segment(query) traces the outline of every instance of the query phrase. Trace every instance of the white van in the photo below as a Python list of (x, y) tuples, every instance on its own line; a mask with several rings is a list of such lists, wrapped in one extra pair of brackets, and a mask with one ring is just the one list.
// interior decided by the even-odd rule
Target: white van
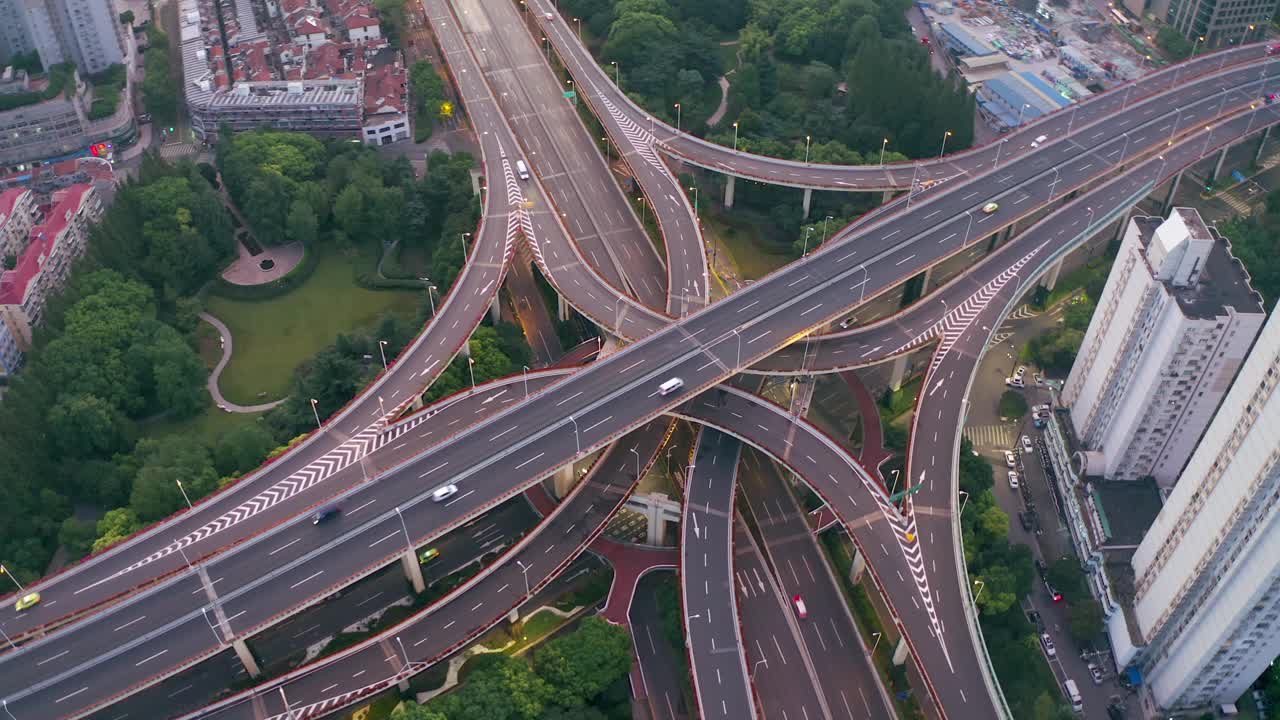
[(529, 180), (530, 175), (527, 167), (523, 160), (516, 160), (516, 166), (517, 172), (519, 179), (525, 181)]
[(1070, 702), (1073, 711), (1079, 713), (1083, 713), (1083, 706), (1082, 697), (1076, 684), (1073, 679), (1067, 679), (1063, 684), (1065, 692)]
[(1046, 135), (1041, 135), (1034, 139), (1030, 146), (1032, 148), (1037, 148), (1048, 139)]
[(665, 396), (673, 393), (683, 387), (683, 382), (681, 378), (677, 377), (673, 377), (662, 383), (659, 387), (659, 394)]

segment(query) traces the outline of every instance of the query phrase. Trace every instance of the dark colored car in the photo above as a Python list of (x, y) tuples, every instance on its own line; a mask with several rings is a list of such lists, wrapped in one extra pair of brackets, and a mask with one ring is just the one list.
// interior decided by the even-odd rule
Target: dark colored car
[(318, 524), (340, 513), (341, 509), (337, 504), (330, 504), (320, 508), (312, 515), (312, 524)]

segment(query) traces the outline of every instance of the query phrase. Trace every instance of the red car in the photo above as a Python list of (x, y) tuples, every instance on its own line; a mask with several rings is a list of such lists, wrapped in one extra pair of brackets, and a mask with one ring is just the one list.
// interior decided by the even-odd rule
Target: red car
[(1280, 55), (1280, 44), (1274, 44), (1267, 46), (1266, 51), (1265, 50), (1267, 56), (1271, 56)]
[(792, 598), (798, 617), (802, 620), (807, 619), (807, 609), (802, 596), (797, 594)]

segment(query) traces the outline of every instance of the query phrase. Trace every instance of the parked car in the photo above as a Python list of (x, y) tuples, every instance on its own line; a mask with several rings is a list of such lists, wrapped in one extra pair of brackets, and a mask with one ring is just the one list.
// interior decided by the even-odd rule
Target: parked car
[(1087, 666), (1091, 676), (1092, 680), (1095, 685), (1101, 685), (1103, 682), (1103, 674), (1101, 668), (1094, 663), (1090, 662)]
[(1017, 463), (1016, 455), (1013, 451), (1007, 450), (1004, 453), (1004, 458), (1006, 466), (1010, 469), (1016, 469)]
[(1015, 371), (1014, 376), (1020, 379), (1023, 379), (1027, 371), (1026, 366), (1019, 366)]
[(1020, 523), (1024, 530), (1028, 532), (1032, 532), (1034, 527), (1034, 520), (1031, 512), (1019, 512), (1018, 515)]
[(1007, 386), (1017, 388), (1024, 388), (1025, 384), (1021, 378), (1016, 376), (1012, 377), (1006, 378), (1005, 383)]
[(1043, 632), (1040, 637), (1042, 646), (1046, 655), (1051, 658), (1056, 657), (1056, 648), (1049, 634)]
[(1034, 451), (1034, 447), (1031, 440), (1029, 436), (1023, 435), (1021, 439), (1022, 448), (1024, 452), (1029, 454)]
[(1008, 483), (1010, 488), (1016, 490), (1019, 486), (1019, 477), (1016, 471), (1009, 471), (1007, 475), (1008, 475)]

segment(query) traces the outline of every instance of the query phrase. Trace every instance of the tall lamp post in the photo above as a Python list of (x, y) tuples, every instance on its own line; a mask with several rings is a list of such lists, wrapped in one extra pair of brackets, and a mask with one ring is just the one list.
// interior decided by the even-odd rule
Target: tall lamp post
[(615, 85), (621, 90), (620, 75), (620, 64), (616, 61), (611, 61), (611, 65), (615, 68)]
[(189, 510), (193, 510), (193, 506), (180, 480), (175, 478), (175, 482), (188, 506)]
[(387, 361), (385, 355), (385, 346), (387, 345), (387, 341), (383, 340), (378, 341), (382, 363), (384, 366), (384, 371), (388, 370)]
[(738, 141), (739, 133), (739, 123), (735, 121), (733, 124), (734, 134), (733, 148), (736, 153), (737, 150)]
[(944, 136), (942, 142), (939, 158), (943, 157), (945, 153), (945, 147), (947, 140), (953, 133), (949, 130), (944, 132)]
[(313, 397), (310, 401), (311, 406), (313, 410), (313, 414), (316, 420), (318, 429), (323, 427), (318, 414), (317, 406), (319, 401)]
[(681, 120), (681, 115), (682, 109), (680, 103), (675, 103), (674, 106), (677, 112), (677, 131), (680, 132)]
[(811, 136), (806, 134), (805, 162), (805, 165), (809, 163), (810, 150), (811, 144)]
[(884, 164), (884, 159), (885, 151), (888, 142), (888, 138), (884, 138), (882, 141), (882, 145), (880, 153), (880, 165), (883, 166)]

